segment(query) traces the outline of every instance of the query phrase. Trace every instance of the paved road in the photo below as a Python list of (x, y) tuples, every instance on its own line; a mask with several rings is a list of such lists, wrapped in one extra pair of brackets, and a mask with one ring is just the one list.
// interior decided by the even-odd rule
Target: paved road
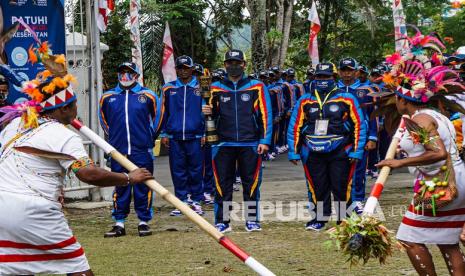
[[(266, 167), (263, 172), (263, 179), (261, 189), (261, 200), (275, 201), (278, 200), (307, 200), (307, 190), (302, 165), (295, 166), (287, 161), (287, 153), (279, 156), (275, 161), (269, 162), (265, 162)], [(155, 164), (155, 176), (158, 182), (173, 192), (173, 187), (169, 169), (168, 156), (157, 157)], [(391, 188), (403, 188), (411, 185), (411, 177), (404, 170), (400, 172), (395, 172), (389, 179), (389, 186), (385, 188), (388, 193)], [(156, 200), (154, 205), (158, 207), (167, 206), (167, 203), (161, 200)], [(368, 179), (367, 188), (367, 193), (370, 193), (370, 188), (374, 181), (373, 179)], [(234, 197), (234, 201), (242, 201), (241, 193), (237, 192)]]

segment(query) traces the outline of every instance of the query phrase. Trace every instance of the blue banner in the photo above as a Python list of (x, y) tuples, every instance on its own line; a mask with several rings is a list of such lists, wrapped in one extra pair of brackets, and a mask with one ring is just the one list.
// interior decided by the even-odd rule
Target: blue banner
[[(47, 40), (54, 54), (65, 54), (66, 47), (64, 11), (63, 0), (1, 0), (0, 6), (3, 12), (4, 30), (6, 30), (16, 22), (21, 19), (36, 33), (38, 38), (43, 42)], [(31, 34), (26, 30), (24, 26), (20, 25), (19, 29), (11, 40), (6, 43), (5, 50), (9, 66), (21, 76), (27, 80), (35, 78), (37, 72), (44, 69), (42, 65), (38, 64), (32, 65), (28, 60), (28, 50), (31, 45), (37, 48), (37, 43)], [(7, 100), (11, 104), (23, 100), (26, 96), (21, 92), (21, 88), (10, 84), (9, 94)]]

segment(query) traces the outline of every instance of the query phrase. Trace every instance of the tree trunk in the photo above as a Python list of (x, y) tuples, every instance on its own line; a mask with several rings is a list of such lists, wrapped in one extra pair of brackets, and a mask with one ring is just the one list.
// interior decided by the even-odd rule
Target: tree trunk
[(252, 68), (256, 71), (266, 68), (266, 59), (268, 55), (268, 49), (266, 33), (266, 0), (245, 0), (245, 2), (250, 14), (251, 24), (252, 50)]
[(282, 7), (286, 9), (285, 10), (283, 21), (283, 30), (282, 34), (283, 34), (281, 41), (280, 47), (279, 64), (280, 67), (283, 67), (286, 57), (289, 44), (290, 27), (291, 27), (293, 11), (293, 0), (287, 0), (286, 6)]
[(285, 0), (277, 0), (275, 1), (276, 11), (276, 24), (275, 31), (281, 35), (281, 37), (273, 41), (272, 42), (270, 51), (271, 59), (271, 63), (273, 66), (276, 65), (280, 65), (280, 56), (281, 50), (282, 36), (284, 32), (284, 28), (283, 30), (284, 25), (285, 7)]

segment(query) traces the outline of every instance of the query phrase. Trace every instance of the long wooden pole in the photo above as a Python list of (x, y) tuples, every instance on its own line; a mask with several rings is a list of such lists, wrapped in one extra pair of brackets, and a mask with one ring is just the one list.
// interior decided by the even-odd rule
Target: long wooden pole
[[(389, 175), (391, 168), (387, 166), (382, 167), (378, 177), (371, 191), (369, 198), (368, 198), (363, 211), (363, 214), (371, 215), (374, 214), (377, 205), (385, 184)], [(402, 119), (400, 124), (391, 142), (386, 155), (385, 159), (394, 159), (398, 145), (404, 131), (404, 120)]]
[[(217, 230), (214, 226), (209, 223), (202, 217), (196, 213), (186, 204), (180, 200), (155, 180), (152, 179), (145, 182), (145, 184), (157, 193), (165, 200), (170, 203), (178, 209), (189, 219), (200, 227), (204, 231), (241, 260), (258, 274), (264, 276), (274, 276), (275, 274), (248, 254), (229, 239), (222, 233)], [(132, 171), (138, 168), (138, 167), (120, 153), (112, 146), (90, 129), (77, 120), (75, 120), (70, 124), (78, 130), (111, 157), (129, 171)]]

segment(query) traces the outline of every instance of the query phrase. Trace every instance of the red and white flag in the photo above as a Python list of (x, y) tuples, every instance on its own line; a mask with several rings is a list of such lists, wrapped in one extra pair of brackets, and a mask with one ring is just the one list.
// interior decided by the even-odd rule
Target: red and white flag
[(97, 21), (97, 25), (98, 29), (102, 32), (105, 32), (107, 27), (109, 13), (114, 10), (114, 1), (112, 0), (98, 0), (98, 12), (99, 10)]
[(393, 11), (393, 18), (395, 30), (395, 47), (396, 51), (401, 52), (401, 53), (407, 51), (408, 51), (408, 46), (409, 48), (408, 42), (405, 38), (407, 35), (406, 22), (406, 18), (403, 10), (403, 6), (401, 0), (394, 0), (393, 3), (392, 7)]
[(165, 84), (166, 83), (173, 81), (177, 79), (177, 77), (175, 69), (174, 54), (171, 37), (170, 30), (168, 22), (166, 22), (165, 30), (163, 40), (164, 47), (162, 65), (162, 72)]
[(312, 67), (315, 67), (319, 62), (318, 44), (317, 37), (321, 27), (319, 18), (318, 13), (316, 7), (315, 1), (312, 1), (312, 4), (310, 12), (309, 11), (308, 21), (310, 21), (309, 43), (308, 48), (308, 52), (312, 62)]
[(138, 81), (142, 86), (144, 82), (143, 73), (143, 69), (142, 54), (141, 41), (139, 25), (139, 20), (140, 0), (130, 0), (130, 38), (133, 43), (132, 52), (132, 61), (136, 64), (138, 68), (140, 73)]

